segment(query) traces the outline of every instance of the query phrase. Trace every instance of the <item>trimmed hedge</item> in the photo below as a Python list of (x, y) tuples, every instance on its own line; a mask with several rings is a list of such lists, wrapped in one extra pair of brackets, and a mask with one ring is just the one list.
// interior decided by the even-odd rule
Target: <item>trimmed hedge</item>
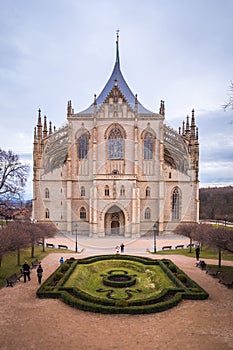
[[(208, 293), (190, 278), (171, 261), (167, 259), (159, 260), (155, 260), (148, 258), (137, 256), (112, 254), (106, 255), (94, 256), (76, 260), (72, 257), (66, 261), (65, 268), (61, 265), (43, 284), (37, 291), (37, 296), (41, 298), (60, 298), (66, 303), (76, 308), (87, 311), (115, 314), (119, 313), (128, 314), (144, 314), (164, 311), (177, 305), (183, 299), (203, 300), (208, 298)], [(72, 288), (63, 287), (65, 283), (79, 264), (90, 264), (105, 260), (111, 260), (130, 261), (139, 263), (143, 265), (159, 265), (162, 270), (173, 283), (176, 287), (164, 289), (160, 293), (148, 298), (131, 300), (126, 298), (118, 299), (111, 298), (106, 295), (94, 296), (89, 293), (76, 287)], [(130, 281), (120, 282), (121, 286), (118, 281), (111, 281), (108, 279), (112, 272), (110, 269), (109, 274), (102, 277), (103, 287), (105, 282), (112, 288), (124, 288), (127, 294), (128, 288), (136, 284), (135, 288), (138, 288), (136, 279), (134, 275), (130, 275)], [(104, 289), (98, 290), (106, 294), (107, 291)], [(119, 273), (114, 274), (116, 277)]]

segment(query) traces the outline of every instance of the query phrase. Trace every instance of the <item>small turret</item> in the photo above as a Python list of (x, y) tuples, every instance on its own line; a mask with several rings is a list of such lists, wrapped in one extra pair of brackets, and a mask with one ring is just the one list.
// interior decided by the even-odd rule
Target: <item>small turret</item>
[(69, 100), (67, 106), (67, 117), (71, 116), (73, 112), (72, 108), (72, 104), (71, 100)]
[(38, 139), (42, 139), (42, 128), (41, 115), (41, 111), (39, 108), (38, 112), (38, 116), (37, 131), (37, 135)]
[(162, 99), (160, 102), (160, 107), (159, 114), (163, 116), (165, 116), (165, 103)]
[(47, 119), (45, 115), (44, 117), (44, 121), (43, 134), (43, 138), (45, 138), (46, 137), (48, 133), (47, 126)]
[(50, 120), (49, 125), (49, 135), (53, 134), (52, 133), (52, 122)]

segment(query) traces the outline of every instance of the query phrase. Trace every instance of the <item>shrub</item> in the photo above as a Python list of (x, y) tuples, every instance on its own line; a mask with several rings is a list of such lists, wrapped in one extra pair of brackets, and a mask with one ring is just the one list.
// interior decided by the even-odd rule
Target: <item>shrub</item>
[(177, 277), (182, 283), (186, 283), (187, 281), (187, 279), (185, 275), (180, 273), (180, 274), (177, 275)]
[(178, 272), (177, 271), (177, 269), (175, 265), (171, 264), (169, 266), (170, 271), (174, 273)]
[(58, 271), (53, 275), (53, 280), (57, 281), (61, 279), (63, 277), (63, 273), (62, 273)]
[(66, 263), (65, 263), (61, 265), (60, 270), (60, 271), (65, 272), (69, 269), (69, 265)]

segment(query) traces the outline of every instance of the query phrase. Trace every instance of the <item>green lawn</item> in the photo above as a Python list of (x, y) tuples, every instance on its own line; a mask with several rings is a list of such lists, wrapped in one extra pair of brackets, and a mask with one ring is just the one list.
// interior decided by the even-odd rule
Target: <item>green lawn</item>
[[(183, 249), (163, 250), (157, 251), (157, 254), (165, 255), (169, 254), (167, 255), (175, 254), (182, 255), (195, 258), (195, 248), (192, 248), (191, 254), (189, 248), (187, 248)], [(200, 258), (201, 260), (208, 259), (214, 259), (218, 260), (218, 254), (217, 250), (210, 249), (202, 246), (200, 254)], [(233, 261), (233, 254), (228, 252), (224, 252), (223, 250), (222, 255), (222, 260)]]
[(16, 252), (9, 253), (9, 254), (4, 256), (2, 260), (2, 263), (0, 269), (0, 288), (6, 285), (6, 279), (15, 273), (18, 274), (25, 260), (27, 260), (29, 263), (36, 259), (40, 261), (41, 260), (45, 257), (52, 252), (58, 252), (58, 250), (61, 254), (67, 252), (65, 253), (69, 252), (66, 250), (50, 248), (46, 248), (44, 253), (43, 248), (40, 246), (35, 246), (35, 251), (34, 258), (31, 258), (31, 248), (24, 249), (20, 250), (20, 266), (17, 265), (17, 256)]
[[(165, 288), (171, 288), (176, 286), (174, 284), (161, 269), (159, 265), (154, 266), (152, 265), (144, 265), (140, 263), (120, 260), (109, 260), (107, 261), (101, 261), (84, 265), (78, 264), (65, 284), (64, 287), (76, 287), (89, 293), (94, 296), (99, 297), (98, 289), (103, 288), (102, 276), (108, 275), (109, 271), (117, 272), (122, 269), (128, 273), (128, 275), (136, 275), (137, 282), (139, 282), (141, 291), (139, 295), (135, 294), (133, 298), (141, 299), (158, 294)], [(120, 288), (116, 288), (114, 292), (115, 297), (121, 297), (125, 292)]]

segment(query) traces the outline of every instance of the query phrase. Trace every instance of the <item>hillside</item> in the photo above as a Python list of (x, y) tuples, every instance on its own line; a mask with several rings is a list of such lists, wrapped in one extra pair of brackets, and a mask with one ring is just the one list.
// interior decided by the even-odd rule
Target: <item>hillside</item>
[(200, 219), (216, 219), (225, 220), (233, 222), (233, 186), (228, 186), (226, 187), (200, 188), (199, 192), (200, 200)]

